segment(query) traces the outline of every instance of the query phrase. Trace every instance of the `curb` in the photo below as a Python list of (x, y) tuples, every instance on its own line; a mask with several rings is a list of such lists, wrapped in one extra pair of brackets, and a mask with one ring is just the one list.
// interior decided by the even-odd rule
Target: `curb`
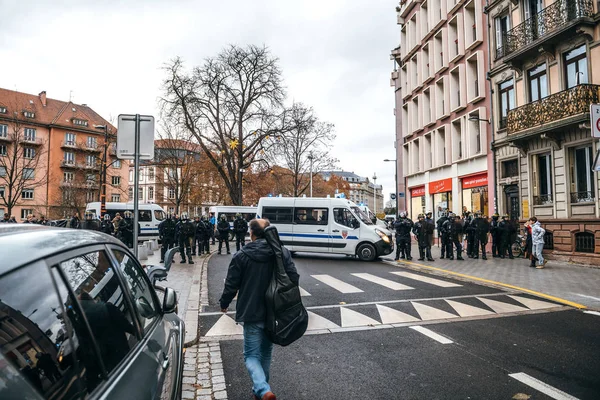
[(441, 276), (450, 277), (465, 281), (474, 281), (491, 287), (517, 290), (556, 302), (565, 305), (582, 310), (588, 309), (587, 306), (564, 299), (540, 292), (505, 283), (456, 272), (437, 267), (430, 266), (407, 261), (382, 260), (391, 265), (400, 266), (409, 269), (434, 275)]
[[(208, 301), (207, 272), (208, 263), (214, 252), (213, 250), (208, 256), (203, 259), (201, 264), (197, 264), (195, 272), (199, 274), (199, 279), (193, 281), (188, 299), (188, 305), (185, 316), (186, 334), (184, 348), (188, 348), (197, 344), (200, 340), (199, 327), (199, 313)], [(186, 332), (195, 332), (195, 336), (193, 338)]]

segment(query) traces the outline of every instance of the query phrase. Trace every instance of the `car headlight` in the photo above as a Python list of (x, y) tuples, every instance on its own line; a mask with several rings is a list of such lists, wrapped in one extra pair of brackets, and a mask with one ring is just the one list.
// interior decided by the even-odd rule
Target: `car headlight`
[(389, 237), (382, 231), (378, 229), (375, 229), (375, 231), (381, 238), (385, 243), (390, 244), (391, 242)]

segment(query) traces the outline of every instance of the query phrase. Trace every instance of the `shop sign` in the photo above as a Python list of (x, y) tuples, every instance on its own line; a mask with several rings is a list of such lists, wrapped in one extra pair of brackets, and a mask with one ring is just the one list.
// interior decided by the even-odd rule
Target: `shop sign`
[(429, 183), (429, 193), (432, 194), (448, 192), (452, 192), (452, 178), (449, 178), (441, 180), (432, 182)]
[(484, 174), (480, 174), (468, 177), (462, 178), (462, 189), (466, 189), (483, 186), (487, 186), (488, 184), (488, 178), (487, 173), (482, 173)]
[(425, 187), (423, 186), (419, 187), (410, 189), (411, 193), (411, 197), (418, 197), (425, 196)]

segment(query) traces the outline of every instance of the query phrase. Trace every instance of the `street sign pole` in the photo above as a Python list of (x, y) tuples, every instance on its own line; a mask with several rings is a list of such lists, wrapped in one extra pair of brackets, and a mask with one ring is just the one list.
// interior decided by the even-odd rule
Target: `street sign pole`
[(135, 118), (135, 144), (134, 167), (134, 215), (133, 238), (133, 247), (134, 255), (138, 258), (138, 234), (139, 212), (139, 168), (140, 146), (140, 115), (136, 113)]

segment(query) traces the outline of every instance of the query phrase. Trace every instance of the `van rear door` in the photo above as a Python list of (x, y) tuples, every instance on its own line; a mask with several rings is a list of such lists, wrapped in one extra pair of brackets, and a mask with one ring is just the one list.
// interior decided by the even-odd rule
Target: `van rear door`
[(295, 205), (294, 212), (293, 235), (294, 250), (299, 251), (318, 252), (323, 253), (330, 252), (331, 241), (328, 224), (329, 218), (329, 210), (327, 206), (315, 206), (311, 200), (297, 200)]

